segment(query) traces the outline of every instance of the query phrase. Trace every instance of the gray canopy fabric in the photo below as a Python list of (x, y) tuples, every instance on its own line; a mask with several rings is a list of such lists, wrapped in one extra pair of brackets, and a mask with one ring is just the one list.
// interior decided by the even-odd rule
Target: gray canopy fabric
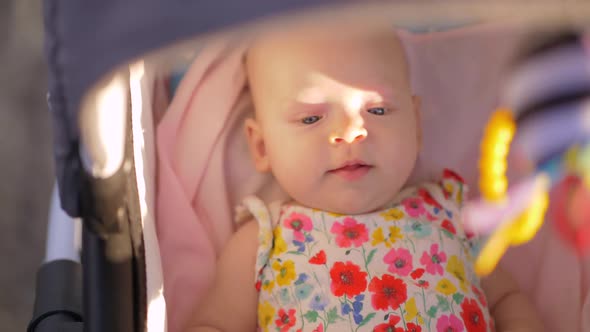
[(76, 217), (80, 215), (80, 202), (82, 166), (79, 155), (79, 134), (77, 124), (77, 115), (81, 101), (86, 92), (102, 77), (119, 66), (146, 53), (182, 40), (272, 15), (322, 5), (351, 3), (346, 0), (196, 0), (189, 1), (169, 0), (109, 0), (95, 1), (45, 0), (44, 7), (46, 57), (49, 70), (49, 82), (48, 105), (53, 118), (56, 171), (62, 207), (70, 215)]

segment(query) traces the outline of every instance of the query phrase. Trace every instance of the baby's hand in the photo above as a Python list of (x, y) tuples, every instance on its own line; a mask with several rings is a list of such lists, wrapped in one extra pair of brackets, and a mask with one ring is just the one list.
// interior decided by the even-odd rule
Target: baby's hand
[(496, 331), (501, 332), (540, 332), (544, 331), (543, 325), (540, 317), (531, 303), (520, 290), (517, 284), (507, 272), (498, 267), (488, 276), (482, 280), (481, 284), (489, 304), (490, 313), (495, 320)]
[(258, 224), (254, 221), (249, 221), (238, 229), (225, 247), (217, 263), (217, 269), (214, 283), (204, 298), (199, 301), (200, 305), (195, 312), (194, 318), (186, 331), (201, 332), (226, 331), (243, 331), (250, 332), (255, 331), (256, 327), (258, 294), (255, 287), (255, 273), (254, 269), (258, 244)]

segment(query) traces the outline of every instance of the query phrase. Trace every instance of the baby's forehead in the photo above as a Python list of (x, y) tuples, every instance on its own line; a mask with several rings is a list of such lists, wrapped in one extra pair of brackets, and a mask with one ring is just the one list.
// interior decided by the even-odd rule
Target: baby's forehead
[(247, 54), (248, 70), (256, 75), (266, 74), (275, 76), (293, 69), (295, 75), (314, 66), (327, 70), (335, 68), (349, 69), (345, 67), (355, 66), (361, 70), (385, 70), (391, 75), (402, 75), (407, 77), (409, 68), (403, 45), (393, 29), (374, 30), (364, 30), (346, 34), (338, 33), (329, 30), (319, 31), (312, 35), (301, 32), (262, 36), (253, 43)]
[[(405, 53), (400, 40), (394, 29), (376, 29), (368, 30), (364, 29), (359, 31), (354, 30), (350, 33), (341, 33), (330, 30), (324, 30), (318, 31), (313, 34), (307, 34), (303, 31), (277, 33), (261, 35), (253, 41), (248, 51), (248, 57), (252, 58), (256, 58), (260, 57), (268, 59), (284, 58), (290, 55), (311, 56), (322, 56), (326, 58), (331, 54), (336, 52), (349, 51), (345, 53), (362, 54), (382, 54), (386, 52), (390, 54), (396, 54)], [(399, 58), (389, 58), (388, 60), (393, 62)], [(363, 50), (366, 52), (358, 52)]]

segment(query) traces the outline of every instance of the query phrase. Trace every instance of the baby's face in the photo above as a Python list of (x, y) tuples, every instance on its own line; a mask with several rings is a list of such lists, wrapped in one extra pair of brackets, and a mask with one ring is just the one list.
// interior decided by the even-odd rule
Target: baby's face
[(250, 148), (258, 171), (271, 171), (280, 185), (295, 201), (309, 207), (345, 214), (365, 213), (381, 208), (392, 200), (408, 179), (416, 161), (420, 143), (418, 101), (411, 93), (406, 62), (401, 44), (392, 32), (376, 34), (347, 34), (348, 39), (334, 39), (330, 34), (267, 40), (261, 41), (248, 54), (248, 74), (257, 117), (247, 121), (246, 127)]

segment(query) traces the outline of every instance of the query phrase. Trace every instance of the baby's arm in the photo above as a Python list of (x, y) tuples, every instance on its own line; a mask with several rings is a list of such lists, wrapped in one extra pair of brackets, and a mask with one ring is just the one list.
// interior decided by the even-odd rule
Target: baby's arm
[(256, 221), (250, 221), (238, 229), (225, 247), (217, 262), (217, 268), (214, 282), (197, 309), (187, 331), (195, 332), (218, 331), (244, 331), (251, 332), (256, 329), (258, 293), (255, 288), (255, 271), (256, 255), (258, 244), (258, 226)]
[(539, 316), (530, 302), (520, 290), (514, 279), (505, 271), (498, 266), (495, 271), (482, 280), (481, 284), (489, 303), (490, 312), (495, 321), (496, 331), (503, 332), (513, 331), (517, 332), (534, 331), (543, 331), (543, 325)]

